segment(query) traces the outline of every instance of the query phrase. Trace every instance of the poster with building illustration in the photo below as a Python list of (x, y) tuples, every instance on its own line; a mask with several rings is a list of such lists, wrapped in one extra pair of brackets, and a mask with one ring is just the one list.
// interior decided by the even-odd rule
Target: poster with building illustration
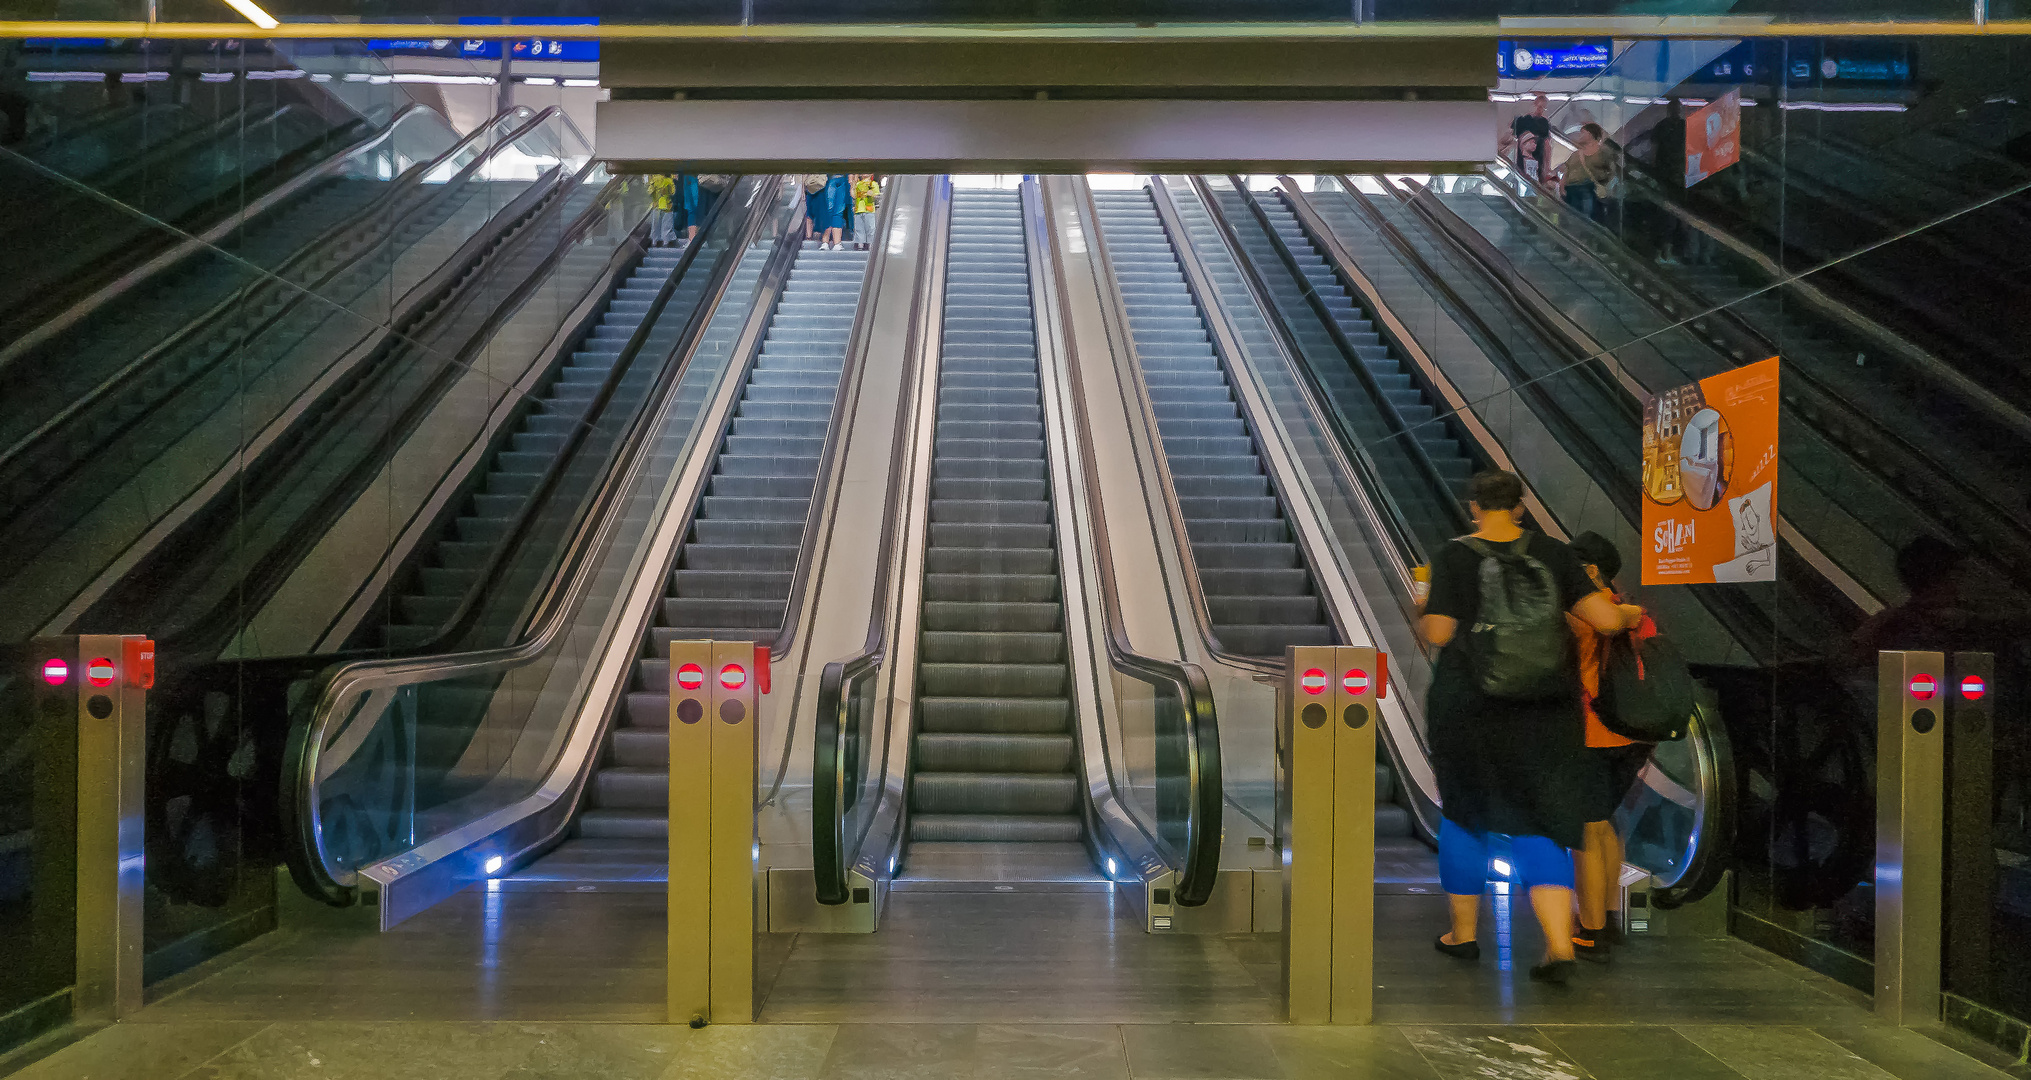
[(1643, 583), (1647, 585), (1774, 581), (1776, 576), (1779, 358), (1771, 358), (1657, 394), (1646, 401), (1642, 429)]

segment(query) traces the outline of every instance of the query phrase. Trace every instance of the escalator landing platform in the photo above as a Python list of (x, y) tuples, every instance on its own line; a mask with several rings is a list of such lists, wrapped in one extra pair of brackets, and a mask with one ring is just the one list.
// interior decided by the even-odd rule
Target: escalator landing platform
[(880, 935), (785, 935), (765, 943), (761, 1024), (693, 1029), (662, 1023), (664, 905), (660, 893), (472, 889), (382, 934), (370, 909), (331, 910), (298, 897), (285, 902), (281, 930), (151, 989), (150, 1002), (137, 1016), (78, 1040), (34, 1046), (0, 1065), (14, 1079), (250, 1080), (268, 1077), (514, 1080), (560, 1077), (866, 1080), (891, 1077), (1266, 1080), (1384, 1077), (1394, 1080), (1819, 1080), (2003, 1080), (2008, 1061), (1971, 1043), (1945, 1043), (1876, 1022), (1859, 994), (1738, 940), (1641, 939), (1563, 991), (1529, 983), (1523, 970), (1538, 948), (1527, 912), (1506, 925), (1499, 894), (1485, 908), (1483, 961), (1466, 965), (1434, 954), (1429, 939), (1445, 916), (1442, 896), (1378, 895), (1377, 1023), (1367, 1028), (1302, 1028), (1281, 1024), (1277, 935), (1144, 935), (1127, 906), (1108, 893), (907, 892), (896, 895)]

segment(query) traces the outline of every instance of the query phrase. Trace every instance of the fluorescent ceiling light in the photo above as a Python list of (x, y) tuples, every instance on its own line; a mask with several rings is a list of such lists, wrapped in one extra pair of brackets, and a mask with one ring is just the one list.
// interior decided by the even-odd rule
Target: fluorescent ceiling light
[(279, 22), (251, 0), (225, 0), (226, 4), (251, 22), (263, 29), (271, 30), (279, 27)]

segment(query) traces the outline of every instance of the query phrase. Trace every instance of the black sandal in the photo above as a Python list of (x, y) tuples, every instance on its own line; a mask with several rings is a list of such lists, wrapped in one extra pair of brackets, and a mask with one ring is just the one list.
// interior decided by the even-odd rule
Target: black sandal
[(1455, 944), (1447, 943), (1444, 939), (1446, 935), (1441, 933), (1434, 941), (1435, 947), (1438, 951), (1454, 958), (1471, 961), (1477, 961), (1480, 956), (1478, 940)]
[(1562, 986), (1568, 983), (1576, 966), (1576, 960), (1552, 960), (1529, 968), (1529, 976), (1532, 980)]

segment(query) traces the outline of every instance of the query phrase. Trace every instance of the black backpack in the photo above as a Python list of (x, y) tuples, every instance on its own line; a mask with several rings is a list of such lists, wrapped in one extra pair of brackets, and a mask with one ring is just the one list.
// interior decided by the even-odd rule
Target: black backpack
[(1646, 743), (1673, 741), (1683, 737), (1696, 707), (1694, 681), (1682, 656), (1669, 640), (1659, 635), (1640, 640), (1626, 633), (1607, 638), (1603, 645), (1599, 690), (1593, 705), (1604, 727), (1622, 737)]
[(1577, 691), (1577, 676), (1568, 663), (1571, 636), (1560, 605), (1557, 583), (1549, 567), (1534, 557), (1505, 550), (1475, 537), (1466, 537), (1461, 542), (1481, 556), (1478, 573), (1480, 599), (1478, 620), (1468, 631), (1465, 644), (1482, 693), (1491, 698), (1536, 702)]

